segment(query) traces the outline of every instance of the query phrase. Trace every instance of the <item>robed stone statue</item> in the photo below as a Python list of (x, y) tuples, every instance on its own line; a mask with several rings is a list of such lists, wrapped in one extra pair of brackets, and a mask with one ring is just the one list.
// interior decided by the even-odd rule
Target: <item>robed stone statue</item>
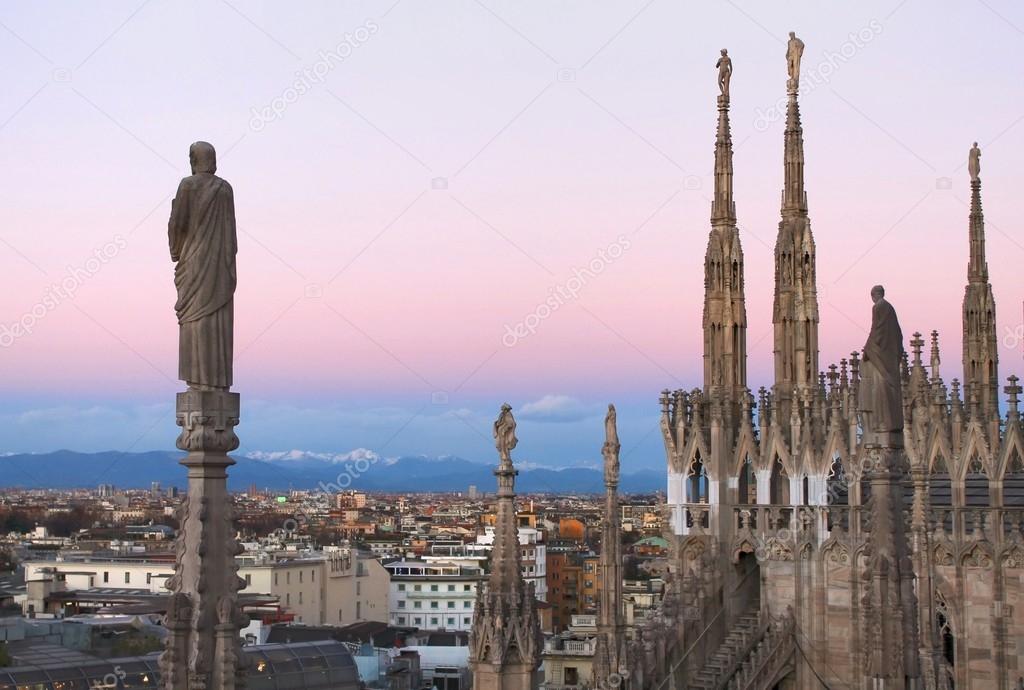
[(972, 147), (969, 152), (968, 170), (972, 181), (978, 181), (980, 174), (980, 160), (981, 152), (976, 141), (974, 142)]
[(803, 41), (797, 37), (794, 32), (790, 31), (787, 46), (787, 66), (790, 83), (790, 87), (794, 90), (798, 87), (800, 75), (800, 67), (805, 45)]
[(233, 296), (236, 286), (236, 262), (237, 242), (233, 192), (230, 184), (216, 176), (216, 154), (212, 144), (200, 141), (191, 145), (189, 152), (192, 175), (181, 180), (173, 202), (168, 228), (171, 259), (175, 262), (176, 310), (179, 326), (179, 378), (187, 382), (190, 388), (201, 390), (227, 390), (232, 383), (233, 335)]
[(901, 358), (903, 351), (903, 337), (894, 307), (884, 299), (884, 288), (879, 285), (872, 288), (871, 295), (873, 302), (871, 330), (863, 351), (861, 369), (860, 404), (865, 438), (883, 440), (889, 435), (902, 432), (904, 425), (901, 383)]
[(500, 459), (504, 463), (511, 462), (511, 451), (517, 446), (517, 439), (515, 435), (516, 423), (511, 411), (511, 406), (506, 403), (501, 406), (501, 411), (498, 418), (494, 424), (493, 433)]
[(620, 471), (619, 452), (621, 447), (617, 430), (617, 413), (613, 404), (609, 404), (605, 420), (605, 430), (606, 438), (602, 450), (604, 458), (605, 485), (617, 485), (620, 477)]

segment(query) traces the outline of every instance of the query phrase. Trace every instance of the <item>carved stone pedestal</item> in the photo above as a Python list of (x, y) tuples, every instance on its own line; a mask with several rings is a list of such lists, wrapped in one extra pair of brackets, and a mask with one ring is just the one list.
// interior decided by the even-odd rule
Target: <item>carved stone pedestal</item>
[(914, 588), (914, 573), (903, 514), (902, 479), (906, 472), (906, 461), (901, 442), (887, 435), (881, 435), (882, 444), (865, 446), (867, 465), (865, 477), (870, 483), (869, 509), (872, 516), (871, 531), (865, 555), (867, 563), (861, 574), (864, 583), (862, 605), (865, 648), (865, 687), (874, 690), (891, 690), (920, 687), (921, 674), (919, 653), (917, 600)]
[(180, 529), (175, 543), (176, 557), (175, 573), (167, 584), (172, 593), (166, 619), (169, 634), (160, 661), (163, 687), (167, 690), (232, 690), (244, 686), (243, 667), (239, 630), (249, 623), (237, 608), (237, 592), (246, 585), (237, 575), (235, 557), (242, 549), (234, 538), (233, 511), (226, 486), (227, 468), (235, 462), (226, 454), (240, 445), (233, 429), (239, 420), (239, 395), (225, 390), (190, 390), (177, 394), (177, 424), (183, 428), (177, 440), (177, 448), (189, 452), (181, 462), (188, 470), (188, 493), (179, 509)]

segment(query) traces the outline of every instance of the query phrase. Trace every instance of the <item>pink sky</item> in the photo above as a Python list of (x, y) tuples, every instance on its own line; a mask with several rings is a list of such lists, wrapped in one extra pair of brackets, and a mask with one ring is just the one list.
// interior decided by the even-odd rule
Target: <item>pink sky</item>
[[(0, 93), (0, 140), (7, 163), (0, 172), (0, 254), (3, 258), (0, 322), (9, 324), (34, 308), (51, 284), (120, 236), (125, 246), (12, 346), (0, 350), (9, 429), (0, 431), (0, 450), (46, 450), (55, 444), (23, 416), (59, 404), (82, 410), (167, 404), (178, 387), (172, 270), (165, 243), (169, 198), (187, 168), (187, 145), (200, 137), (218, 146), (221, 173), (235, 188), (240, 244), (236, 323), (236, 386), (245, 400), (307, 409), (392, 407), (413, 410), (444, 390), (450, 408), (471, 410), (481, 433), (505, 398), (518, 405), (560, 395), (595, 411), (607, 400), (629, 401), (638, 435), (651, 425), (660, 388), (699, 386), (702, 260), (709, 224), (718, 49), (728, 47), (735, 63), (732, 104), (737, 209), (746, 259), (751, 385), (770, 384), (772, 257), (782, 179), (782, 121), (767, 115), (785, 92), (784, 37), (794, 28), (806, 43), (803, 71), (827, 77), (801, 95), (810, 214), (817, 244), (823, 366), (863, 345), (871, 285), (884, 282), (906, 332), (941, 330), (945, 379), (959, 375), (960, 308), (967, 262), (967, 150), (975, 138), (981, 145), (989, 262), (1001, 330), (1022, 328), (1020, 265), (1024, 255), (1018, 170), (1024, 138), (1024, 97), (1018, 79), (1024, 10), (1017, 2), (865, 2), (837, 7), (801, 1), (768, 11), (759, 3), (469, 1), (430, 6), (412, 0), (314, 5), (300, 13), (281, 3), (195, 3), (184, 8), (161, 0), (73, 10), (45, 3), (8, 4), (0, 13), (5, 88)], [(501, 336), (621, 235), (631, 246), (515, 347), (504, 347)], [(252, 118), (360, 26), (369, 33), (273, 122)], [(415, 436), (398, 442), (404, 452), (490, 452), (465, 424), (421, 448)], [(261, 437), (261, 450), (314, 445), (341, 451), (361, 444), (358, 424), (341, 435)], [(129, 414), (132, 431), (90, 444), (111, 448), (144, 434), (143, 447), (166, 447), (174, 429), (151, 431)], [(600, 441), (582, 437), (534, 454), (556, 463), (593, 455)], [(1009, 339), (1001, 354), (1001, 374), (1020, 369), (1020, 343)], [(64, 426), (63, 446), (97, 433), (84, 421)], [(642, 462), (659, 465), (656, 434)], [(539, 424), (539, 439), (565, 435)]]

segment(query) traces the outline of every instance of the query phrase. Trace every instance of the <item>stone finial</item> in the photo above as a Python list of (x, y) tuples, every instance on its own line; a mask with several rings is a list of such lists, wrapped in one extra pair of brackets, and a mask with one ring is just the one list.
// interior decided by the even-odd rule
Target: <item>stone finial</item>
[(1007, 379), (1009, 385), (1004, 387), (1004, 391), (1008, 396), (1008, 418), (1015, 421), (1020, 419), (1019, 410), (1019, 396), (1024, 390), (1019, 384), (1019, 378), (1015, 375), (1010, 375)]
[(914, 332), (910, 343), (913, 354), (913, 363), (915, 367), (922, 365), (922, 351), (925, 343), (920, 332)]
[(931, 333), (931, 379), (936, 382), (940, 376), (940, 365), (941, 361), (940, 357), (939, 340), (939, 334), (937, 330), (933, 330)]

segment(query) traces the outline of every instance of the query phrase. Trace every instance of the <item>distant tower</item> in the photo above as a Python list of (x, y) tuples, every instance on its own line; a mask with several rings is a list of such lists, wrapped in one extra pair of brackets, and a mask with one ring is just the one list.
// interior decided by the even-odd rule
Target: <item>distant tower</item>
[(781, 216), (775, 250), (775, 288), (773, 313), (775, 374), (774, 390), (784, 425), (789, 422), (791, 400), (816, 385), (818, 373), (818, 328), (819, 318), (816, 288), (816, 251), (810, 224), (804, 181), (804, 158), (802, 132), (797, 94), (800, 81), (791, 73), (787, 88), (788, 96), (786, 127), (784, 137), (784, 188), (782, 193)]
[(980, 151), (975, 144), (970, 153), (969, 162), (971, 177), (971, 200), (969, 220), (969, 251), (968, 280), (963, 301), (963, 368), (964, 400), (971, 400), (976, 393), (983, 415), (987, 418), (998, 415), (998, 398), (999, 394), (997, 336), (994, 298), (989, 278), (985, 250), (985, 233), (981, 197), (980, 162)]
[[(602, 449), (606, 492), (601, 541), (601, 551), (599, 563), (599, 585), (598, 634), (594, 665), (594, 687), (600, 686), (602, 680), (609, 679), (615, 673), (625, 678), (626, 657), (622, 615), (622, 558), (619, 502), (617, 492), (620, 474), (619, 461), (620, 445), (617, 432), (615, 407), (609, 404), (605, 425), (606, 440)], [(608, 687), (617, 685), (609, 682)]]
[(747, 324), (745, 307), (743, 254), (736, 219), (735, 205), (733, 199), (733, 156), (729, 116), (729, 95), (727, 85), (718, 99), (718, 123), (715, 150), (714, 186), (710, 231), (705, 259), (705, 292), (702, 324), (704, 336), (704, 392), (709, 395), (719, 395), (736, 405), (746, 390), (746, 334)]
[(505, 404), (494, 426), (494, 434), (501, 462), (495, 472), (498, 487), (494, 540), (491, 552), (490, 573), (486, 588), (479, 587), (470, 641), (469, 664), (473, 674), (473, 690), (537, 690), (541, 680), (539, 671), (543, 642), (533, 585), (525, 582), (522, 573), (515, 503), (514, 485), (517, 472), (514, 468), (509, 452), (516, 447), (515, 423), (510, 406)]

